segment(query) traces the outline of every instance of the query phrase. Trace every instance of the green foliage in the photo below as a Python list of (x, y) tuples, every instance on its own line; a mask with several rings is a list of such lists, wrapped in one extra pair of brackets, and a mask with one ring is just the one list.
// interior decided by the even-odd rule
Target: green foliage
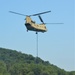
[(75, 71), (72, 71), (67, 74), (69, 75), (75, 75)]
[(2, 61), (0, 61), (0, 75), (9, 75), (7, 71), (6, 64)]
[(8, 49), (0, 48), (0, 75), (75, 75), (75, 71), (69, 72), (64, 71), (66, 70), (61, 69), (54, 65), (49, 63), (48, 61), (43, 61), (42, 59), (33, 57), (32, 55), (28, 55), (20, 52), (15, 51), (17, 50), (12, 50)]

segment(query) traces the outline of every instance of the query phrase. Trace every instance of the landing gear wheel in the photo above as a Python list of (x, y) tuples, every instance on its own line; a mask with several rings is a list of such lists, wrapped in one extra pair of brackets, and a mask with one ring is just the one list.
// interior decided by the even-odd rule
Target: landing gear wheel
[(28, 30), (27, 31), (28, 33)]
[(37, 31), (36, 34), (38, 34)]

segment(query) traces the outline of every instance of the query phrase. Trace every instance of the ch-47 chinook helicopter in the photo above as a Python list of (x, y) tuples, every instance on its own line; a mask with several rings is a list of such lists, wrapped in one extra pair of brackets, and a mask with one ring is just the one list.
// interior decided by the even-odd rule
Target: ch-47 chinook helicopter
[[(25, 25), (27, 29), (27, 31), (30, 30), (31, 31), (35, 31), (37, 35), (38, 32), (47, 32), (47, 28), (46, 28), (45, 24), (48, 24), (46, 23), (44, 23), (44, 22), (40, 15), (51, 12), (52, 11), (48, 11), (44, 12), (31, 15), (26, 15), (18, 13), (11, 11), (8, 12), (20, 15), (25, 16), (26, 16), (26, 17), (25, 21), (26, 19)], [(40, 24), (36, 24), (35, 21), (34, 22), (31, 18), (31, 16), (38, 16), (40, 20), (42, 23)], [(61, 23), (49, 23), (50, 24), (63, 24)]]

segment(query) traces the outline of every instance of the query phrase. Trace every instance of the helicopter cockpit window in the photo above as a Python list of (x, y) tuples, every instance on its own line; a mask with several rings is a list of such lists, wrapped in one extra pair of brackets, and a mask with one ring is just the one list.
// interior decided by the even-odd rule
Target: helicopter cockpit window
[(46, 30), (46, 25), (45, 28)]

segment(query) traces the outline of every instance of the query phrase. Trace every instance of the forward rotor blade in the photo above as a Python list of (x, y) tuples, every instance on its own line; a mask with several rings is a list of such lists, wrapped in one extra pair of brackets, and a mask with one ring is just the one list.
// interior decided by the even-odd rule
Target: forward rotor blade
[(34, 16), (43, 14), (51, 12), (52, 11), (48, 11), (44, 12), (31, 15), (29, 16)]
[(11, 11), (9, 11), (10, 13), (19, 14), (17, 15), (28, 16), (23, 14), (22, 14)]
[(40, 15), (38, 16), (40, 20), (44, 25), (44, 22)]
[(65, 24), (63, 23), (43, 23), (46, 24)]

